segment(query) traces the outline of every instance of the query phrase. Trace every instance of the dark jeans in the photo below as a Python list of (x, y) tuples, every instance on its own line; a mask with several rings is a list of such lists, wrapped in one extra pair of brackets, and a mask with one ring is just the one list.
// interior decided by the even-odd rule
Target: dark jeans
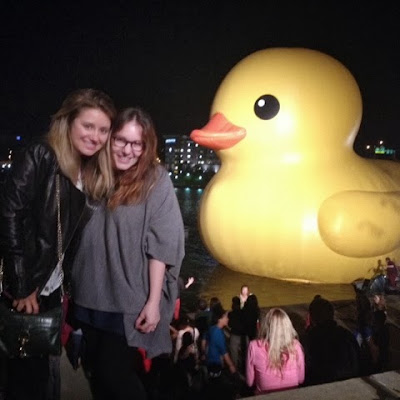
[(241, 384), (240, 379), (237, 374), (231, 374), (228, 370), (224, 369), (220, 366), (214, 364), (214, 365), (207, 365), (208, 373), (208, 383), (205, 389), (204, 397), (202, 398), (209, 400), (232, 400), (236, 399), (240, 391)]
[(8, 400), (46, 400), (48, 380), (49, 376), (49, 362), (48, 358), (28, 358), (26, 359), (9, 359), (7, 365), (7, 375), (6, 398)]
[(138, 375), (139, 370), (138, 361), (142, 359), (136, 348), (131, 347), (127, 345), (125, 337), (114, 333), (104, 331), (83, 324), (82, 329), (85, 342), (85, 352), (82, 358), (82, 366), (89, 381), (93, 397), (93, 400), (120, 400), (133, 399), (138, 400), (147, 398), (143, 384)]
[(47, 395), (46, 400), (61, 400), (61, 364), (60, 366), (61, 356), (49, 356), (49, 376), (47, 388)]

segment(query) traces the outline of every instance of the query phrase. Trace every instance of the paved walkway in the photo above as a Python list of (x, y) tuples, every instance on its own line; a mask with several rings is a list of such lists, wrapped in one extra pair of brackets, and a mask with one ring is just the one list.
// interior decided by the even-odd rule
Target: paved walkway
[(400, 371), (392, 371), (363, 378), (357, 378), (344, 381), (331, 383), (272, 393), (265, 395), (255, 396), (246, 398), (246, 400), (313, 400), (315, 399), (322, 400), (389, 400), (400, 399)]
[[(345, 381), (313, 386), (248, 398), (261, 400), (266, 399), (319, 399), (330, 400), (337, 399), (372, 400), (383, 399), (387, 400), (400, 399), (400, 295), (388, 295), (386, 299), (388, 316), (387, 321), (390, 332), (390, 352), (391, 358), (386, 372), (379, 374), (361, 378), (357, 378)], [(81, 370), (73, 371), (64, 354), (62, 360), (62, 391), (61, 400), (91, 400), (89, 388)], [(339, 324), (353, 331), (356, 327), (356, 306), (354, 300), (333, 301), (335, 309), (335, 317)], [(308, 310), (308, 304), (299, 304), (282, 307), (290, 317), (296, 330), (301, 336), (304, 332), (305, 320)]]

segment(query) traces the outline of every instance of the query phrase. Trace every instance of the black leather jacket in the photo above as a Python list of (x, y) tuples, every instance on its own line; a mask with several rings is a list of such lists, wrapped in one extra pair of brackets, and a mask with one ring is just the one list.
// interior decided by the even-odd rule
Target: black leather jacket
[[(86, 198), (60, 171), (54, 151), (46, 142), (42, 141), (31, 145), (14, 160), (12, 170), (0, 194), (0, 244), (1, 254), (4, 260), (4, 267), (3, 290), (14, 298), (25, 298), (39, 288), (39, 294), (58, 263), (57, 246), (57, 212), (56, 189), (56, 173), (60, 174), (61, 221), (64, 252), (70, 243), (87, 210), (85, 206)], [(68, 261), (72, 255), (67, 252), (63, 265), (64, 271), (68, 266)]]

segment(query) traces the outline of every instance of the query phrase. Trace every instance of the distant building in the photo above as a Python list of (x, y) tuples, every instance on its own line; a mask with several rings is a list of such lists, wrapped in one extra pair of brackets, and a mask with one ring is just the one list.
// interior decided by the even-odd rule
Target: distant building
[(4, 181), (7, 175), (11, 169), (12, 163), (12, 155), (13, 151), (10, 149), (8, 149), (8, 154), (4, 155), (2, 154), (0, 160), (0, 183)]
[(4, 181), (12, 166), (13, 155), (17, 152), (21, 150), (26, 144), (25, 138), (20, 135), (10, 132), (5, 131), (1, 131), (0, 134), (0, 183)]
[[(214, 151), (201, 146), (191, 140), (188, 136), (182, 135), (166, 135), (162, 137), (160, 145), (161, 157), (167, 170), (175, 186), (183, 186), (204, 187), (220, 168), (220, 161)], [(8, 147), (7, 152), (0, 160), (2, 161), (0, 165), (2, 172), (7, 172), (11, 165), (12, 157), (12, 150)], [(22, 143), (21, 138), (13, 138), (11, 147), (18, 148)]]
[(17, 150), (22, 147), (26, 145), (26, 141), (25, 138), (20, 135), (8, 132), (1, 131), (0, 136), (0, 160), (10, 159), (9, 158), (9, 154), (10, 150)]
[(383, 140), (378, 140), (380, 141), (376, 144), (366, 144), (364, 148), (363, 147), (361, 152), (360, 152), (363, 157), (371, 158), (390, 159), (395, 160), (399, 160), (396, 156), (396, 149), (395, 149), (385, 146)]
[(203, 147), (192, 141), (188, 136), (182, 135), (164, 135), (163, 138), (162, 154), (164, 159), (164, 164), (170, 175), (175, 185), (203, 186), (208, 182), (211, 177), (220, 169), (220, 162), (214, 151)]

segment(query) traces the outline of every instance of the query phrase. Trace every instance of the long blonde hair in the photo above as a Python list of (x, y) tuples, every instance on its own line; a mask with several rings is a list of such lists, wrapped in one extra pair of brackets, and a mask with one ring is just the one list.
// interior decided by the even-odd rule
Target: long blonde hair
[(72, 144), (70, 137), (70, 132), (71, 124), (81, 111), (86, 108), (92, 108), (101, 110), (109, 117), (111, 122), (114, 120), (116, 113), (115, 107), (110, 97), (102, 91), (93, 89), (79, 89), (69, 94), (63, 102), (60, 109), (53, 115), (47, 137), (50, 146), (54, 149), (61, 171), (75, 184), (77, 183), (80, 171), (82, 174), (82, 178), (84, 190), (88, 195), (97, 200), (109, 194), (113, 186), (113, 177), (110, 154), (110, 148), (109, 137), (105, 146), (98, 152), (84, 161)]
[(133, 121), (142, 127), (142, 135), (143, 149), (137, 163), (125, 171), (116, 171), (115, 181), (116, 180), (115, 190), (110, 199), (107, 205), (112, 209), (120, 205), (137, 204), (145, 200), (154, 184), (157, 178), (156, 168), (159, 163), (157, 160), (157, 138), (154, 126), (150, 117), (146, 112), (139, 108), (127, 108), (120, 112), (116, 118), (111, 135), (112, 137), (121, 130), (125, 124)]
[(279, 370), (282, 373), (283, 368), (288, 359), (296, 356), (295, 345), (295, 340), (298, 336), (286, 312), (280, 308), (272, 308), (262, 320), (259, 333), (259, 339), (265, 346), (269, 359), (270, 368)]

